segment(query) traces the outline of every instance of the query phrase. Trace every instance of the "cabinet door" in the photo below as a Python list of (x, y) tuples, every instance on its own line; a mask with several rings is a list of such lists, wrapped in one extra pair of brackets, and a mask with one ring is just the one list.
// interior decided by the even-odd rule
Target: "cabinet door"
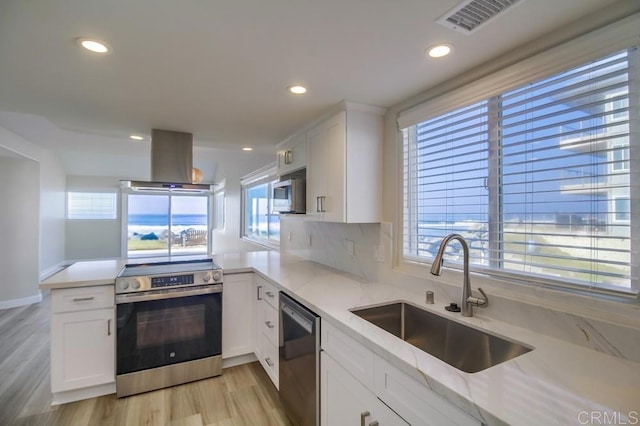
[(307, 201), (306, 212), (307, 216), (319, 220), (323, 219), (322, 207), (321, 204), (324, 199), (320, 198), (326, 196), (327, 155), (326, 138), (326, 126), (322, 124), (307, 132), (308, 156), (306, 187)]
[(346, 111), (342, 111), (330, 119), (325, 126), (326, 138), (325, 163), (326, 171), (324, 176), (326, 184), (323, 203), (324, 211), (324, 221), (333, 222), (346, 222), (346, 201), (345, 196), (346, 174)]
[(222, 354), (223, 358), (228, 358), (236, 356), (248, 354), (254, 352), (255, 326), (255, 294), (253, 278), (253, 273), (244, 273), (246, 274), (224, 275), (223, 303), (223, 317)]
[(51, 352), (51, 387), (53, 393), (108, 383), (115, 381), (115, 335), (114, 308), (98, 310), (53, 314), (51, 326), (52, 331)]
[(283, 146), (277, 153), (277, 172), (279, 176), (290, 173), (305, 167), (307, 162), (307, 146), (306, 135), (304, 132), (303, 134), (296, 136)]
[(407, 375), (380, 357), (375, 355), (375, 391), (379, 398), (391, 406), (414, 426), (439, 426), (443, 425), (478, 426), (482, 423), (461, 410), (422, 384)]
[(321, 351), (321, 383), (320, 387), (321, 393), (321, 426), (346, 425), (370, 425), (376, 421), (381, 425), (408, 425), (405, 421), (380, 401), (363, 385), (354, 378), (326, 352)]

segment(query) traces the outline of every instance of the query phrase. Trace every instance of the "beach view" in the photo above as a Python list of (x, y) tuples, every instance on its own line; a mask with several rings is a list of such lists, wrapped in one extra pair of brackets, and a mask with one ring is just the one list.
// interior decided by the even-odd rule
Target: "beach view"
[(173, 254), (188, 254), (207, 253), (208, 215), (208, 197), (204, 196), (130, 194), (128, 198), (127, 247), (129, 257), (138, 256), (149, 256)]

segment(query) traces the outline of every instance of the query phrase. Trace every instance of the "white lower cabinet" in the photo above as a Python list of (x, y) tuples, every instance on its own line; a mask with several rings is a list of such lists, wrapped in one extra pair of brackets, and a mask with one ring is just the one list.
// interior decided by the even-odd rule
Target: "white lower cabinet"
[[(322, 322), (321, 400), (322, 426), (330, 426), (340, 424), (357, 424), (374, 426), (376, 421), (381, 426), (387, 425), (408, 424), (415, 426), (441, 426), (458, 425), (462, 426), (481, 425), (480, 421), (469, 415), (415, 379), (409, 376), (380, 357), (371, 350), (327, 321)], [(369, 416), (361, 420), (361, 414), (369, 411)]]
[[(113, 286), (102, 286), (71, 289), (52, 290), (51, 350), (51, 389), (54, 394), (62, 392), (71, 391), (115, 382), (115, 350), (114, 291)], [(105, 300), (108, 301), (109, 307), (105, 307)]]
[(413, 426), (440, 426), (444, 425), (477, 426), (481, 424), (478, 420), (462, 411), (422, 384), (407, 375), (377, 355), (375, 361), (375, 393)]
[(279, 387), (279, 356), (278, 352), (279, 344), (279, 321), (278, 306), (279, 294), (276, 287), (259, 276), (255, 276), (255, 285), (254, 296), (256, 299), (255, 334), (256, 338), (255, 343), (255, 354), (267, 374), (277, 389)]
[(321, 351), (321, 380), (320, 384), (321, 394), (321, 426), (348, 425), (366, 425), (370, 426), (407, 425), (405, 421), (377, 398), (372, 392), (357, 380), (325, 351)]
[(224, 359), (253, 353), (255, 345), (255, 290), (253, 273), (224, 275), (223, 304), (222, 355)]

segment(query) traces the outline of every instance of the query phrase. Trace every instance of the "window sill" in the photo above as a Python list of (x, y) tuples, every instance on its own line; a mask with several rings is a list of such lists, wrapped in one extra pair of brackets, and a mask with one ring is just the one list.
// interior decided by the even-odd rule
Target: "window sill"
[(264, 248), (271, 250), (279, 251), (279, 244), (272, 243), (265, 240), (252, 239), (252, 238), (245, 237), (241, 237), (241, 240), (261, 247)]
[[(503, 299), (569, 314), (611, 322), (625, 326), (638, 327), (637, 314), (640, 305), (637, 297), (631, 295), (627, 297), (613, 298), (594, 293), (588, 294), (583, 291), (573, 291), (569, 288), (557, 287), (534, 282), (528, 283), (503, 277), (497, 277), (475, 272), (470, 272), (472, 291), (477, 292), (478, 287), (482, 287), (489, 297), (491, 303), (492, 295), (495, 301)], [(393, 268), (394, 272), (419, 278), (438, 285), (456, 300), (459, 298), (463, 280), (462, 270), (451, 267), (444, 267), (442, 276), (434, 276), (430, 274), (430, 264), (405, 260)], [(492, 309), (498, 306), (494, 304)]]

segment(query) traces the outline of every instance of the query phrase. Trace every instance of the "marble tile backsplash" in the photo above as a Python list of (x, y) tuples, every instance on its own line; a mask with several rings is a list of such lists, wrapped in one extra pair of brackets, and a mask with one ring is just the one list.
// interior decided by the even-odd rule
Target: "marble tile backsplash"
[(282, 217), (280, 225), (280, 251), (296, 255), (357, 276), (370, 281), (378, 281), (379, 261), (376, 260), (379, 243), (380, 224), (347, 224), (310, 221), (293, 217), (286, 218)]
[[(623, 304), (533, 287), (511, 285), (484, 278), (473, 276), (471, 288), (483, 287), (488, 294), (491, 302), (487, 309), (476, 309), (478, 321), (496, 320), (505, 322), (617, 357), (640, 362), (640, 306)], [(294, 217), (281, 219), (281, 250), (357, 276), (368, 282), (380, 282), (420, 292), (434, 290), (436, 300), (445, 303), (460, 302), (460, 275), (455, 271), (445, 271), (442, 277), (435, 278), (425, 272), (424, 276), (418, 276), (392, 269), (392, 227), (390, 223), (372, 224), (342, 224), (317, 222)]]

